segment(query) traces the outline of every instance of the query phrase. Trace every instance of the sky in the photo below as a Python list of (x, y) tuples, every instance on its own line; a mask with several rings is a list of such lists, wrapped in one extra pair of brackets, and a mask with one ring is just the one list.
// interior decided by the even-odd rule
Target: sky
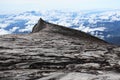
[(62, 9), (77, 10), (84, 10), (99, 9), (119, 9), (120, 7), (120, 0), (0, 0), (0, 11), (1, 13), (8, 12), (12, 12), (10, 13), (14, 12), (13, 13), (18, 11), (19, 12), (23, 11), (38, 10), (45, 10), (58, 9)]

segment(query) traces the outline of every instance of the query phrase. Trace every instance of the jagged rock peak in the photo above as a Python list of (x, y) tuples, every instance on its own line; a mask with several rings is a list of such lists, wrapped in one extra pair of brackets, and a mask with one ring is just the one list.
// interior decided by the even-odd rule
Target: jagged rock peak
[(41, 18), (40, 18), (37, 24), (36, 23), (32, 30), (32, 33), (38, 32), (45, 27), (43, 27), (45, 23), (45, 21)]

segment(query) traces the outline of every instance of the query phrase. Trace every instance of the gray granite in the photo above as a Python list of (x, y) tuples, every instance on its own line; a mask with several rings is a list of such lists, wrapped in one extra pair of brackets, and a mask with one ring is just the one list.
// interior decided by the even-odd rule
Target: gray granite
[(4, 35), (0, 36), (0, 80), (120, 80), (120, 47), (113, 45), (110, 44), (102, 40), (92, 36), (83, 32), (57, 25), (46, 22), (44, 20), (40, 19), (36, 25), (34, 27), (32, 33), (28, 34), (19, 34), (15, 35), (15, 34), (8, 35)]

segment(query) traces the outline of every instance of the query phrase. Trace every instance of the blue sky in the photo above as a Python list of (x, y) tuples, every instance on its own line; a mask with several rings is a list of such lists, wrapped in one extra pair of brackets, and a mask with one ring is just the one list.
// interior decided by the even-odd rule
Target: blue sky
[(8, 12), (17, 12), (33, 10), (43, 10), (58, 9), (62, 9), (77, 10), (83, 10), (98, 9), (119, 9), (120, 7), (120, 0), (0, 0), (0, 6), (1, 4), (0, 11), (1, 13)]

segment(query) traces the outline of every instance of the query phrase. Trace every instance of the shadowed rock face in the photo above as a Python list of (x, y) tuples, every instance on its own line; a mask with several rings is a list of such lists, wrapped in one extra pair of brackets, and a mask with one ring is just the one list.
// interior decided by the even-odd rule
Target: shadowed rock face
[(46, 22), (40, 18), (38, 22), (33, 28), (32, 33), (38, 32), (44, 28), (46, 27)]
[(119, 75), (120, 69), (120, 47), (108, 44), (108, 43), (102, 40), (85, 33), (80, 31), (57, 25), (46, 22), (44, 20), (40, 19), (37, 24), (33, 27), (32, 33), (28, 34), (20, 35), (8, 35), (0, 36), (0, 80), (120, 80), (120, 73)]

